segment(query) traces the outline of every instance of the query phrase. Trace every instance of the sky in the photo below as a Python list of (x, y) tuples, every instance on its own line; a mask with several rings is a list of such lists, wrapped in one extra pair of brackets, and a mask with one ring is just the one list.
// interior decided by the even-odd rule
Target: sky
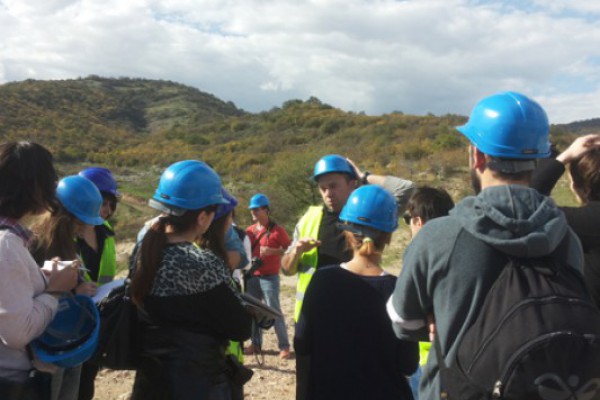
[(515, 90), (534, 98), (545, 108), (552, 123), (564, 123), (600, 117), (600, 2), (587, 0), (281, 0), (0, 0), (0, 83), (33, 79), (73, 79), (91, 75), (169, 80), (195, 87), (250, 112), (267, 111), (291, 99), (305, 100), (312, 96), (341, 110), (377, 115), (398, 111), (416, 115), (449, 113), (466, 115), (481, 98), (500, 91)]

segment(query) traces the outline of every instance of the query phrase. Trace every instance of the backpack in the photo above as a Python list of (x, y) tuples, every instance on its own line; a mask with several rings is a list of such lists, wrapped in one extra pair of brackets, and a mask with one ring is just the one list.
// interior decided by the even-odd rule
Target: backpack
[(477, 317), (460, 341), (456, 355), (451, 361), (449, 367), (445, 365), (439, 341), (434, 341), (439, 363), (442, 399), (455, 400), (493, 399), (554, 400), (588, 400), (600, 398), (600, 311), (592, 303), (581, 273), (551, 255), (544, 258), (522, 259), (510, 258), (489, 292)]

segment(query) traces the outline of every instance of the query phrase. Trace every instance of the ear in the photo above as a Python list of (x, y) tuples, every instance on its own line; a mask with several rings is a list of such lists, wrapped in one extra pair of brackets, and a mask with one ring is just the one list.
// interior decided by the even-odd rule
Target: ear
[(424, 222), (422, 218), (417, 216), (418, 217), (413, 217), (413, 224), (419, 228), (421, 228), (423, 226)]
[(470, 160), (472, 168), (477, 170), (482, 173), (485, 169), (487, 165), (487, 160), (485, 154), (478, 150), (475, 146), (471, 145), (471, 149), (470, 154), (471, 160)]
[(203, 232), (207, 230), (214, 217), (215, 212), (209, 213), (205, 212), (207, 211), (203, 211), (198, 214), (197, 219), (197, 225), (201, 227)]

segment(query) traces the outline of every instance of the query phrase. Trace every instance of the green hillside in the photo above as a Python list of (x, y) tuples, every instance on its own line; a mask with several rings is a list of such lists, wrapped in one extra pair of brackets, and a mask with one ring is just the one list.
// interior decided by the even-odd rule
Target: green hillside
[[(162, 168), (175, 161), (191, 158), (205, 160), (220, 173), (225, 184), (244, 206), (250, 196), (258, 191), (266, 193), (273, 200), (275, 217), (290, 230), (305, 206), (319, 199), (309, 178), (315, 161), (327, 152), (344, 154), (374, 173), (385, 173), (446, 187), (458, 198), (469, 192), (466, 168), (465, 141), (453, 128), (466, 122), (466, 117), (457, 115), (421, 116), (405, 115), (399, 112), (377, 116), (342, 111), (315, 98), (288, 101), (272, 110), (255, 114), (248, 113), (207, 93), (174, 82), (124, 78), (114, 79), (93, 76), (82, 79), (57, 81), (27, 81), (0, 85), (0, 140), (34, 140), (48, 147), (55, 156), (62, 174), (73, 173), (85, 166), (94, 164), (107, 166), (115, 171), (126, 197), (119, 222), (130, 233), (136, 230), (140, 221), (152, 213), (143, 204), (155, 187)], [(574, 132), (589, 131), (600, 126), (600, 120), (552, 127), (553, 140), (560, 146), (571, 141)], [(249, 221), (243, 206), (238, 214), (242, 226)]]

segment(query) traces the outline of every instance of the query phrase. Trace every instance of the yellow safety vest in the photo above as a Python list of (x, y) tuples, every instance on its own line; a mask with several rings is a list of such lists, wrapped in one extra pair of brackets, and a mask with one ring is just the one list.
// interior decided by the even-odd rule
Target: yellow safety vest
[[(114, 236), (109, 236), (105, 238), (100, 261), (97, 284), (102, 285), (112, 281), (116, 273), (116, 248)], [(92, 280), (88, 273), (84, 271), (84, 280), (91, 283)], [(106, 220), (104, 224), (110, 231), (114, 233), (112, 227)]]
[(419, 365), (424, 366), (427, 362), (429, 353), (431, 345), (431, 342), (419, 342), (419, 346), (420, 360)]
[[(305, 293), (308, 286), (316, 269), (318, 258), (318, 248), (316, 247), (302, 254), (298, 262), (298, 276), (296, 298), (294, 319), (298, 321)], [(323, 206), (311, 206), (298, 223), (299, 238), (311, 237), (318, 239), (319, 229), (323, 215)]]

